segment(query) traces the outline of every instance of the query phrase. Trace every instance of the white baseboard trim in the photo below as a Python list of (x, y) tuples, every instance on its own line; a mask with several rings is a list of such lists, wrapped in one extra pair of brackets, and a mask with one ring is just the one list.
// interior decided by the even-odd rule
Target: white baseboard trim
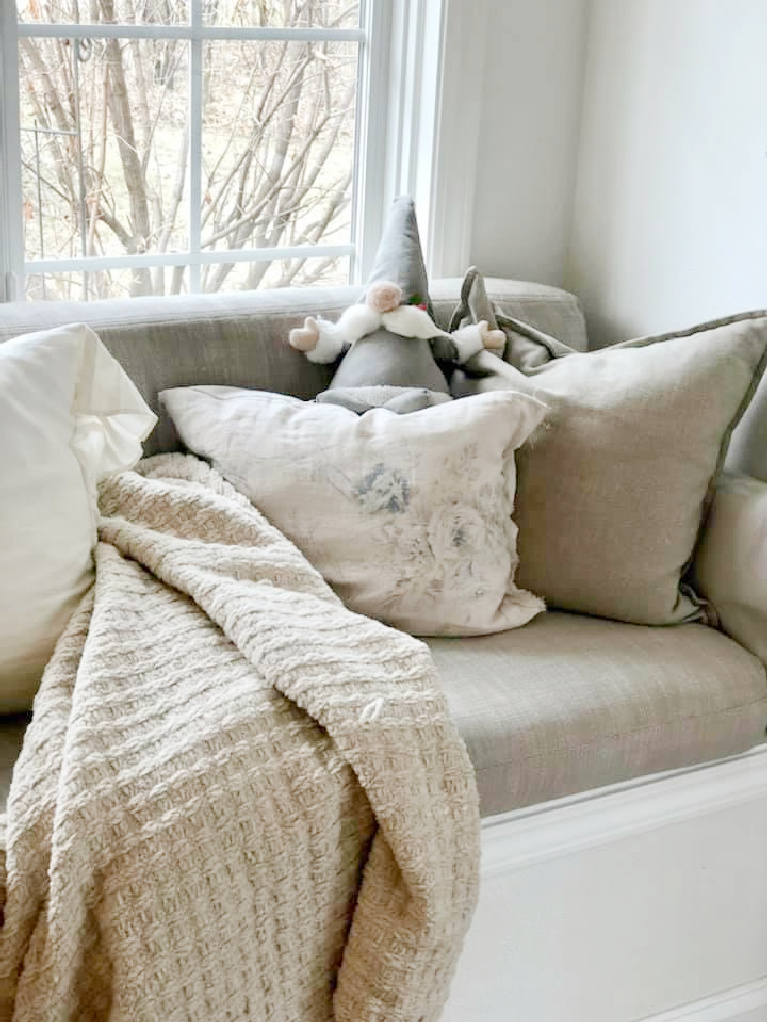
[[(660, 1021), (699, 1021), (703, 1023), (710, 1021), (740, 1021), (747, 1013), (750, 1020), (767, 1019), (767, 976), (752, 983), (736, 987), (658, 1015), (647, 1017), (641, 1023), (660, 1023)], [(766, 1010), (761, 1015), (757, 1012), (761, 1009)]]
[(750, 752), (690, 769), (648, 777), (483, 820), (480, 898), (445, 1010), (443, 1020), (526, 1021), (576, 1020), (767, 1021), (767, 919), (767, 877), (763, 865), (767, 833), (767, 743)]
[(482, 829), (482, 875), (486, 877), (519, 869), (553, 858), (567, 855), (693, 818), (713, 814), (727, 808), (763, 798), (767, 795), (767, 743), (747, 753), (682, 771), (666, 772), (486, 819)]

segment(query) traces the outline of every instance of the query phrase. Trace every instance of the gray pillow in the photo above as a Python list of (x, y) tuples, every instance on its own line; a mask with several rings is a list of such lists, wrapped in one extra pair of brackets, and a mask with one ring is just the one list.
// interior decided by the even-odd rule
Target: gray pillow
[[(525, 339), (524, 371), (512, 365), (516, 356), (514, 335), (510, 337), (506, 361), (481, 351), (454, 382), (454, 395), (509, 389), (536, 396), (551, 408), (545, 428), (518, 452), (518, 483), (515, 516), (519, 529), (519, 585), (542, 595), (551, 606), (642, 624), (666, 624), (706, 619), (705, 603), (693, 590), (686, 576), (733, 430), (753, 396), (767, 360), (767, 312), (759, 311), (726, 318), (674, 333), (628, 341), (600, 351), (576, 353), (518, 320), (510, 320), (510, 329)], [(535, 366), (528, 363), (531, 352), (542, 360)]]

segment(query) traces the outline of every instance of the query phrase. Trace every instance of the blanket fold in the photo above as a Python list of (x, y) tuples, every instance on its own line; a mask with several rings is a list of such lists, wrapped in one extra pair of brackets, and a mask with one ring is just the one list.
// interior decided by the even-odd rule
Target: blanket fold
[(47, 668), (11, 787), (6, 820), (4, 921), (0, 938), (0, 1010), (6, 1019), (413, 1020), (438, 1017), (476, 899), (479, 850), (478, 804), (473, 772), (439, 688), (427, 647), (410, 637), (347, 610), (296, 548), (206, 463), (178, 454), (159, 456), (103, 483), (95, 586), (75, 613)]

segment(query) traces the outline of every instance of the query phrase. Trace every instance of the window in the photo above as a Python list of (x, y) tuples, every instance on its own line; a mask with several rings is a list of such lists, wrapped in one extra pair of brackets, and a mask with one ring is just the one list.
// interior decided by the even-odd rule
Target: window
[(396, 194), (414, 195), (429, 269), (433, 277), (462, 274), (469, 259), (481, 111), (487, 0), (182, 0), (0, 0), (0, 300), (102, 297), (223, 291), (241, 288), (364, 280), (371, 266), (387, 205)]
[(2, 0), (1, 134), (4, 144), (3, 205), (5, 216), (0, 263), (7, 276), (6, 297), (91, 299), (120, 296), (213, 292), (265, 286), (342, 283), (359, 274), (365, 204), (382, 201), (379, 165), (385, 132), (387, 0), (18, 0)]

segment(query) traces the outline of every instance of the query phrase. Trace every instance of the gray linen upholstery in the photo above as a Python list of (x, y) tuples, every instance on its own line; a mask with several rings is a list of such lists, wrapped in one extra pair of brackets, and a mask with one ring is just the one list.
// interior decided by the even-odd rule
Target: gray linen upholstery
[(476, 770), (483, 817), (659, 771), (683, 767), (741, 752), (763, 740), (767, 723), (767, 681), (763, 664), (733, 641), (706, 625), (690, 624), (662, 627), (639, 626), (562, 612), (548, 612), (522, 628), (484, 638), (428, 640), (452, 712)]
[[(333, 320), (361, 296), (359, 286), (331, 288), (296, 288), (203, 296), (112, 300), (87, 303), (69, 302), (22, 302), (3, 304), (0, 313), (0, 341), (25, 333), (73, 322), (86, 322), (98, 333), (113, 356), (117, 358), (154, 411), (160, 413), (157, 392), (170, 387), (200, 384), (219, 384), (271, 390), (309, 399), (327, 388), (335, 367), (312, 364), (286, 342), (291, 328), (301, 325), (307, 315), (320, 314)], [(488, 298), (499, 303), (509, 313), (567, 340), (573, 347), (585, 346), (585, 324), (576, 298), (561, 289), (540, 285), (487, 279)], [(431, 289), (436, 323), (445, 329), (460, 295), (461, 279), (434, 282)], [(178, 440), (168, 417), (164, 414), (145, 446), (146, 455), (178, 448)]]

